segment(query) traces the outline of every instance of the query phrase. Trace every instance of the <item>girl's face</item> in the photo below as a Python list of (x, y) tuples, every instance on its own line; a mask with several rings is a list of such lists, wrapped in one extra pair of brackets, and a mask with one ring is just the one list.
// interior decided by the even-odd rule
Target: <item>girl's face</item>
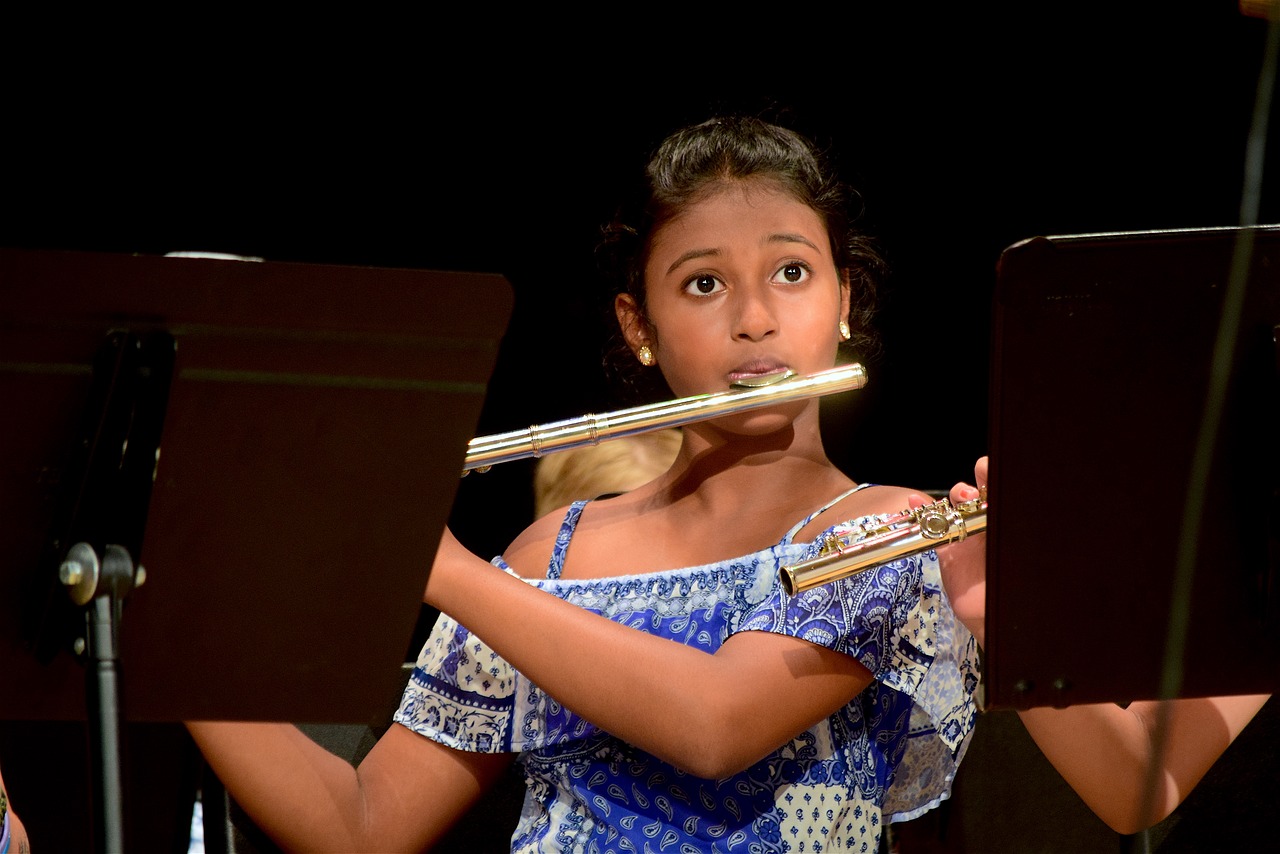
[(727, 390), (736, 381), (788, 369), (802, 375), (833, 367), (840, 336), (837, 323), (849, 313), (849, 289), (835, 267), (825, 226), (818, 214), (770, 181), (753, 179), (726, 184), (687, 208), (655, 232), (645, 270), (648, 327), (629, 296), (618, 297), (618, 316), (632, 351), (647, 344), (676, 397)]

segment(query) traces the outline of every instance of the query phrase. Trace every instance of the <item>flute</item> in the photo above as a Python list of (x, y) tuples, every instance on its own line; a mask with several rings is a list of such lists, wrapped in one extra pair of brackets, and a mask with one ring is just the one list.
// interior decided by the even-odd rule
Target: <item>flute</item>
[(882, 522), (857, 526), (842, 536), (830, 534), (824, 539), (817, 556), (780, 569), (780, 579), (785, 593), (792, 595), (846, 577), (892, 560), (961, 540), (986, 528), (987, 501), (985, 487), (980, 489), (978, 498), (954, 504), (945, 499), (889, 516)]
[(462, 475), (474, 470), (482, 472), (496, 464), (599, 443), (608, 440), (691, 423), (734, 413), (860, 388), (866, 384), (866, 374), (861, 364), (853, 363), (803, 376), (787, 371), (736, 383), (727, 391), (704, 394), (602, 414), (593, 414), (510, 432), (475, 438), (469, 442)]

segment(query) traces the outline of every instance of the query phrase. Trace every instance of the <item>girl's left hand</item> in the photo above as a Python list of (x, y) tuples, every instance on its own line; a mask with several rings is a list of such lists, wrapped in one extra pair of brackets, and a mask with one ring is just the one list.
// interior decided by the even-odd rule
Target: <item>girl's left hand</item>
[[(958, 618), (969, 628), (980, 646), (985, 645), (986, 563), (986, 533), (982, 532), (939, 550), (943, 582)], [(949, 497), (953, 504), (979, 498), (979, 488), (985, 489), (988, 482), (988, 458), (984, 455), (975, 464), (975, 485), (960, 483), (952, 487)]]
[[(943, 583), (956, 615), (969, 629), (981, 647), (985, 642), (986, 557), (985, 546), (985, 532), (968, 536), (960, 542), (949, 544), (938, 549)], [(975, 485), (960, 482), (950, 489), (949, 498), (953, 505), (979, 497), (979, 488), (987, 485), (987, 457), (983, 456), (975, 466)], [(910, 506), (917, 507), (933, 500), (916, 493), (910, 497)]]

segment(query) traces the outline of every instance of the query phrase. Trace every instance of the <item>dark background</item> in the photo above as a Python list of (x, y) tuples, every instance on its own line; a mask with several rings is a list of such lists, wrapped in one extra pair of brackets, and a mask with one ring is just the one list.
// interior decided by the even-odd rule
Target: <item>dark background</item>
[[(156, 36), (120, 20), (7, 28), (0, 246), (126, 252), (219, 251), (286, 261), (501, 272), (515, 287), (516, 308), (477, 433), (497, 432), (620, 406), (599, 365), (604, 330), (593, 285), (592, 246), (622, 184), (667, 131), (721, 112), (758, 112), (808, 133), (835, 154), (842, 173), (864, 195), (867, 227), (880, 238), (892, 269), (882, 306), (883, 352), (867, 359), (869, 386), (826, 405), (830, 454), (854, 478), (937, 490), (970, 475), (973, 459), (985, 450), (989, 301), (997, 258), (1009, 243), (1040, 234), (1234, 225), (1239, 221), (1244, 158), (1266, 25), (1228, 2), (1015, 7), (979, 12), (944, 3), (884, 13), (841, 11), (817, 19), (797, 8), (784, 21), (775, 8), (757, 22), (657, 18), (643, 9), (616, 10), (611, 19), (515, 20), (498, 15), (423, 21), (328, 21), (323, 34), (308, 29), (315, 21), (269, 26), (260, 21), (169, 22)], [(530, 519), (529, 465), (514, 463), (462, 483), (453, 524), (460, 537), (480, 553), (496, 553)], [(1264, 192), (1263, 221), (1278, 219), (1273, 192)]]

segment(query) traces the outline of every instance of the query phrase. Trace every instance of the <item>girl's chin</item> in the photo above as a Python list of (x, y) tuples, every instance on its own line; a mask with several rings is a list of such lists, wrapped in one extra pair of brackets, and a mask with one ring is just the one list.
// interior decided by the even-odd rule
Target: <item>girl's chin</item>
[(804, 411), (807, 404), (804, 400), (758, 410), (730, 414), (714, 419), (711, 423), (720, 431), (742, 437), (767, 437), (785, 433), (789, 435), (793, 432), (796, 420)]

